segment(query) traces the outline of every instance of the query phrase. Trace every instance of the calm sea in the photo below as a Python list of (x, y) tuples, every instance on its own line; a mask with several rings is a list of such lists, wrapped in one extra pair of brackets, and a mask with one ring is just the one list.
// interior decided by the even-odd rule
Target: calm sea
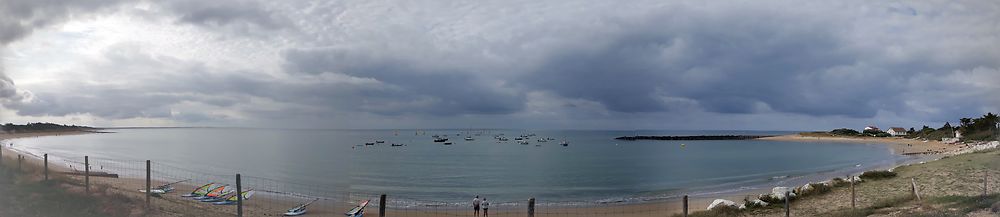
[[(484, 195), (495, 201), (519, 200), (534, 197), (555, 203), (631, 202), (665, 199), (684, 194), (710, 195), (730, 191), (750, 189), (766, 189), (778, 185), (796, 185), (816, 179), (818, 174), (832, 174), (840, 176), (870, 168), (889, 166), (913, 159), (893, 154), (885, 145), (812, 142), (754, 141), (617, 141), (615, 137), (633, 135), (714, 135), (741, 134), (787, 134), (791, 132), (733, 131), (563, 131), (541, 130), (293, 130), (233, 129), (119, 129), (114, 133), (35, 138), (14, 140), (14, 148), (38, 154), (43, 153), (82, 159), (83, 155), (109, 159), (148, 160), (165, 165), (213, 174), (233, 174), (238, 172), (244, 175), (317, 186), (343, 192), (385, 193), (400, 198), (412, 199), (414, 204), (420, 201), (464, 202), (475, 195)], [(534, 134), (528, 146), (515, 143), (515, 136)], [(432, 135), (447, 135), (453, 146), (433, 142)], [(501, 143), (493, 137), (500, 133), (511, 140)], [(368, 147), (362, 144), (384, 139), (384, 143)], [(548, 142), (537, 142), (538, 138), (553, 138)], [(559, 146), (560, 141), (568, 141), (569, 147)], [(470, 134), (474, 141), (463, 140)], [(393, 143), (406, 145), (393, 148)]]

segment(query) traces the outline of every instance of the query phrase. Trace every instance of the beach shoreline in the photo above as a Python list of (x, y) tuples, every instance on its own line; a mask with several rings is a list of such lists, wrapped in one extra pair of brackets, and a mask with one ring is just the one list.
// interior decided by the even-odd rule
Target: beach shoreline
[(894, 154), (901, 155), (913, 155), (936, 154), (942, 154), (959, 151), (966, 147), (964, 144), (949, 144), (938, 141), (926, 141), (913, 139), (894, 137), (856, 137), (832, 136), (817, 136), (797, 134), (785, 135), (760, 138), (756, 140), (783, 141), (808, 142), (829, 142), (850, 143), (873, 144), (882, 144), (886, 145), (892, 150)]

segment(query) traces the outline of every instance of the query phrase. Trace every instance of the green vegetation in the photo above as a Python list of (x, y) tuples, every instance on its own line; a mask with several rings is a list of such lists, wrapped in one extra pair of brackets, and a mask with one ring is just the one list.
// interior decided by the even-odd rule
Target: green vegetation
[(89, 127), (85, 126), (67, 125), (56, 124), (50, 123), (30, 123), (23, 125), (19, 125), (8, 123), (0, 126), (0, 128), (3, 132), (12, 133), (40, 132), (63, 131), (86, 130), (95, 130), (96, 128)]
[(894, 197), (876, 201), (872, 206), (863, 208), (853, 209), (845, 209), (829, 213), (829, 216), (860, 217), (868, 216), (874, 214), (876, 214), (877, 210), (891, 207), (895, 207), (900, 206), (915, 199), (914, 195), (905, 195), (903, 196)]
[(898, 175), (894, 172), (882, 170), (878, 170), (876, 171), (867, 171), (863, 173), (859, 176), (862, 180), (875, 180), (891, 178), (895, 177)]
[(839, 129), (835, 129), (831, 131), (830, 130), (830, 134), (841, 136), (859, 136), (862, 134), (861, 133), (855, 130), (846, 128), (841, 128)]
[(863, 136), (876, 137), (888, 137), (892, 136), (890, 134), (883, 131), (877, 130), (864, 130), (862, 133)]
[(965, 140), (977, 140), (981, 141), (983, 140), (1000, 139), (1000, 138), (997, 138), (1000, 125), (1000, 117), (996, 114), (989, 113), (979, 118), (964, 118), (960, 119), (960, 124), (959, 129), (963, 134)]
[(910, 134), (908, 138), (919, 138), (931, 140), (939, 140), (943, 138), (953, 138), (956, 131), (960, 132), (963, 136), (962, 141), (979, 141), (996, 140), (1000, 131), (998, 128), (998, 124), (1000, 124), (1000, 119), (996, 114), (988, 113), (978, 118), (960, 118), (960, 126), (954, 127), (949, 123), (947, 123), (943, 126), (941, 128), (935, 129), (925, 126), (920, 130)]

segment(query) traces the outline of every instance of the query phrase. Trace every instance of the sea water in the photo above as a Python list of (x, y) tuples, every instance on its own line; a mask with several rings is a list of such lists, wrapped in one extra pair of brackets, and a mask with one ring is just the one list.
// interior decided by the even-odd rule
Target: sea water
[[(173, 128), (169, 129), (114, 129), (109, 133), (32, 138), (13, 140), (13, 148), (37, 154), (46, 153), (79, 161), (85, 154), (98, 159), (150, 160), (158, 164), (210, 174), (240, 174), (282, 182), (295, 183), (343, 192), (386, 194), (405, 199), (416, 206), (425, 201), (461, 203), (476, 195), (488, 196), (493, 201), (515, 201), (533, 197), (555, 204), (619, 203), (662, 200), (685, 194), (708, 195), (750, 189), (765, 189), (780, 185), (799, 185), (821, 174), (842, 175), (867, 168), (891, 166), (913, 158), (893, 154), (887, 146), (876, 144), (750, 140), (706, 141), (621, 141), (614, 137), (637, 135), (777, 135), (791, 132), (733, 131), (613, 131), (579, 130), (288, 130), (262, 129)], [(432, 135), (446, 135), (453, 146), (433, 142)], [(516, 143), (514, 137), (535, 134), (526, 145)], [(504, 143), (493, 138), (501, 134), (510, 140)], [(542, 138), (553, 138), (552, 142), (538, 142)], [(382, 139), (385, 143), (365, 145)], [(565, 140), (569, 146), (558, 145)], [(405, 144), (395, 148), (390, 144)], [(469, 135), (474, 141), (465, 141)]]

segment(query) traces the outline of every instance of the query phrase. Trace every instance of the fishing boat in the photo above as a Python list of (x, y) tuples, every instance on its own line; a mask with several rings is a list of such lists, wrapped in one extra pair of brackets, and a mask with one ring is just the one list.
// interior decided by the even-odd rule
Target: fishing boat
[(319, 199), (320, 198), (316, 198), (311, 201), (306, 203), (301, 204), (297, 206), (287, 210), (288, 211), (282, 215), (286, 216), (298, 216), (306, 214), (307, 210), (306, 207), (308, 206)]
[(181, 195), (181, 197), (194, 197), (203, 196), (209, 192), (210, 190), (215, 188), (217, 184), (215, 183), (208, 183), (197, 188), (190, 193), (189, 194)]
[(345, 213), (346, 216), (351, 217), (362, 217), (364, 212), (365, 207), (367, 206), (370, 201), (371, 200), (365, 200), (360, 202), (357, 206)]
[(254, 193), (254, 189), (250, 189), (246, 191), (244, 191), (240, 194), (232, 194), (226, 197), (225, 198), (224, 200), (213, 202), (214, 205), (230, 205), (237, 204), (239, 199), (238, 196), (242, 196), (244, 201), (249, 200)]

